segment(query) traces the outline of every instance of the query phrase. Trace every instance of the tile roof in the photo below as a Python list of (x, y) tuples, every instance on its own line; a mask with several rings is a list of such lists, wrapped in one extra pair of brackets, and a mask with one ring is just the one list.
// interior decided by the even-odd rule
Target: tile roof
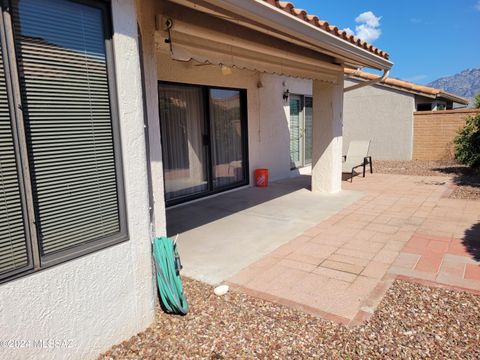
[[(398, 88), (408, 91), (427, 95), (428, 96), (441, 97), (449, 99), (457, 103), (468, 105), (469, 101), (468, 100), (459, 96), (446, 92), (442, 90), (421, 85), (416, 84), (398, 79), (388, 77), (380, 83), (387, 85)], [(366, 80), (375, 80), (381, 77), (378, 75), (356, 70), (345, 68), (344, 71), (345, 74), (350, 77), (354, 77)]]
[(389, 60), (389, 54), (358, 38), (335, 26), (330, 24), (326, 21), (319, 19), (317, 16), (309, 14), (304, 10), (295, 7), (293, 3), (285, 1), (271, 0), (263, 0), (263, 1), (296, 17), (319, 28), (324, 31), (332, 34), (342, 39), (379, 56), (385, 59)]

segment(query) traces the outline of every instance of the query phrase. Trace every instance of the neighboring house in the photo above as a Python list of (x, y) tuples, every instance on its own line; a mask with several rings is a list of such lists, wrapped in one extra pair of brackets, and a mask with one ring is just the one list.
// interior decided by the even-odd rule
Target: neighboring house
[[(151, 256), (151, 237), (166, 234), (165, 212), (169, 206), (250, 184), (254, 168), (269, 167), (273, 178), (291, 177), (291, 168), (312, 162), (312, 191), (332, 193), (341, 190), (342, 121), (344, 69), (366, 67), (386, 71), (392, 66), (386, 53), (287, 3), (270, 0), (121, 0), (101, 1), (79, 0), (22, 0), (2, 9), (0, 77), (0, 307), (1, 358), (94, 358), (102, 351), (146, 328), (154, 319), (155, 290)], [(309, 140), (299, 140), (304, 131), (309, 134)]]
[[(372, 140), (370, 152), (374, 160), (412, 160), (413, 147), (414, 111), (427, 111), (448, 110), (461, 105), (468, 105), (468, 100), (441, 90), (431, 88), (392, 78), (386, 78), (377, 84), (346, 92), (344, 102), (344, 140), (343, 149), (346, 154), (350, 140), (361, 140), (368, 139)], [(345, 88), (364, 82), (378, 79), (380, 76), (364, 72), (346, 69)]]

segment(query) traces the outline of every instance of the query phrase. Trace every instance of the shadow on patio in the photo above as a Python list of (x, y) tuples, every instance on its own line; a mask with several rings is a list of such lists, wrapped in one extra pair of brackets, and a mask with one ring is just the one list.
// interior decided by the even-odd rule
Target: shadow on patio
[(303, 189), (304, 190), (311, 190), (310, 180), (310, 176), (304, 175), (293, 178), (273, 182), (266, 188), (259, 188), (255, 187), (236, 190), (176, 207), (167, 210), (167, 228), (168, 236), (173, 236), (215, 221), (238, 212), (254, 207), (258, 205)]
[(444, 174), (453, 175), (453, 180), (456, 185), (461, 186), (468, 186), (476, 188), (480, 188), (480, 171), (466, 166), (460, 165), (455, 166), (451, 166), (439, 167), (432, 169)]
[(466, 249), (476, 261), (480, 261), (480, 223), (477, 223), (470, 228), (466, 230), (462, 242)]
[(172, 237), (179, 234), (178, 245), (184, 268), (183, 274), (192, 278), (212, 284), (217, 284), (231, 277), (239, 271), (302, 233), (360, 198), (362, 194), (358, 192), (346, 191), (332, 195), (313, 193), (309, 190), (310, 176), (301, 176), (294, 178), (273, 182), (266, 188), (250, 187), (167, 210), (167, 223), (168, 235)]

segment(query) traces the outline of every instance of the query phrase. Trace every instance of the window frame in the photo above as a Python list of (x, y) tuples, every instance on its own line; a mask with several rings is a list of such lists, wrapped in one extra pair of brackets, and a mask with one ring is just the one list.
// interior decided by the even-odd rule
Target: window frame
[[(250, 183), (249, 157), (248, 124), (248, 118), (247, 89), (221, 86), (179, 82), (159, 80), (157, 83), (157, 91), (162, 84), (167, 85), (171, 85), (200, 88), (202, 91), (204, 111), (203, 118), (205, 133), (204, 135), (208, 137), (208, 143), (206, 151), (206, 158), (208, 190), (203, 192), (184, 196), (169, 200), (164, 199), (166, 208), (185, 203), (230, 190), (249, 185)], [(212, 139), (211, 130), (210, 107), (209, 102), (210, 90), (227, 90), (238, 91), (240, 95), (240, 109), (242, 137), (242, 149), (244, 180), (240, 182), (235, 183), (216, 188), (213, 188), (213, 182), (212, 150), (211, 143)], [(160, 139), (162, 151), (163, 151), (163, 138), (160, 124)], [(165, 180), (165, 170), (162, 165), (162, 173)], [(165, 181), (163, 192), (166, 192)], [(159, 121), (163, 121), (160, 116)]]
[(111, 6), (109, 1), (75, 0), (64, 0), (81, 4), (101, 9), (104, 27), (103, 32), (105, 47), (109, 100), (112, 129), (112, 138), (115, 167), (119, 223), (120, 231), (112, 235), (103, 237), (48, 255), (42, 255), (36, 224), (38, 220), (38, 211), (34, 202), (33, 186), (31, 177), (26, 133), (22, 105), (22, 98), (20, 82), (20, 71), (17, 60), (17, 49), (15, 45), (15, 38), (12, 14), (12, 6), (10, 0), (0, 0), (0, 34), (2, 41), (2, 49), (5, 49), (4, 58), (5, 74), (14, 139), (18, 173), (22, 200), (29, 264), (28, 268), (19, 269), (0, 275), (0, 284), (21, 277), (25, 276), (124, 242), (129, 241), (128, 219), (125, 190), (120, 121), (118, 107), (118, 93), (116, 83), (115, 51), (113, 41), (113, 27)]

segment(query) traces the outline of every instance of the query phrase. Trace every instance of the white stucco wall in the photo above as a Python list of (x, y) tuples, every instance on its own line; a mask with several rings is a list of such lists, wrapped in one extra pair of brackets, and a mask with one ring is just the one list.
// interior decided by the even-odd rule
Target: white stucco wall
[(158, 101), (157, 59), (155, 53), (156, 43), (155, 30), (155, 16), (159, 2), (155, 0), (136, 0), (137, 16), (141, 37), (142, 45), (141, 43), (145, 98), (144, 101), (146, 109), (148, 140), (148, 157), (150, 169), (149, 173), (151, 185), (150, 196), (152, 201), (151, 208), (153, 223), (152, 233), (156, 236), (166, 236), (166, 227), (163, 172), (162, 150), (160, 138), (159, 106)]
[(312, 192), (335, 193), (341, 191), (342, 169), (341, 161), (343, 140), (342, 131), (343, 107), (343, 72), (338, 74), (336, 85), (313, 80), (313, 114), (312, 159)]
[[(20, 343), (11, 348), (0, 344), (0, 359), (93, 359), (113, 345), (127, 339), (148, 326), (154, 319), (154, 292), (150, 245), (147, 178), (139, 61), (136, 42), (137, 30), (133, 0), (112, 0), (113, 23), (115, 32), (114, 39), (119, 110), (122, 138), (122, 146), (129, 234), (129, 241), (7, 283), (0, 285), (0, 340), (31, 341), (26, 347), (20, 348)], [(41, 340), (47, 348), (35, 348), (32, 342)], [(48, 341), (59, 341), (59, 347), (48, 347)]]
[(263, 87), (259, 89), (258, 94), (262, 101), (258, 103), (259, 109), (259, 132), (257, 142), (260, 153), (256, 160), (257, 167), (268, 167), (270, 170), (270, 176), (272, 180), (281, 179), (297, 175), (299, 171), (291, 171), (290, 148), (290, 111), (289, 100), (284, 101), (282, 97), (285, 90), (289, 90), (290, 94), (305, 95), (311, 96), (312, 92), (312, 80), (267, 74), (261, 74), (260, 78)]
[[(283, 100), (283, 93), (287, 88), (291, 93), (311, 95), (311, 80), (269, 74), (243, 69), (233, 68), (231, 75), (223, 75), (220, 67), (215, 65), (206, 65), (198, 66), (193, 62), (181, 62), (172, 60), (167, 53), (157, 52), (157, 75), (159, 80), (174, 82), (247, 89), (249, 163), (251, 182), (252, 182), (254, 168), (268, 168), (271, 181), (291, 177), (290, 164), (289, 121), (289, 104)], [(152, 176), (161, 176), (157, 168), (157, 174)]]
[[(374, 160), (408, 160), (412, 159), (413, 135), (413, 114), (415, 105), (414, 95), (380, 86), (368, 86), (345, 93), (344, 102), (343, 131), (344, 138), (343, 143), (343, 154), (347, 153), (348, 146), (351, 140), (365, 140), (372, 139), (370, 154)], [(344, 82), (346, 87), (358, 83), (348, 80)]]

